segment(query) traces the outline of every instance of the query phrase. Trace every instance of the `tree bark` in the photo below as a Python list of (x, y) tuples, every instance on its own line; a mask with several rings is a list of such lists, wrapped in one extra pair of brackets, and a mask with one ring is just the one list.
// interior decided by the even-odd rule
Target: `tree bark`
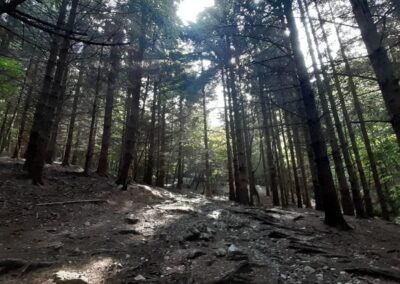
[(314, 95), (305, 63), (305, 60), (300, 48), (299, 36), (294, 17), (292, 7), (292, 0), (284, 0), (284, 10), (290, 33), (290, 40), (292, 45), (297, 73), (301, 91), (303, 96), (303, 100), (308, 123), (312, 146), (317, 167), (319, 181), (322, 189), (325, 214), (325, 223), (330, 226), (339, 227), (343, 229), (349, 229), (348, 225), (343, 217), (338, 200), (327, 154), (327, 147), (322, 135), (322, 131)]
[[(381, 90), (385, 104), (391, 118), (391, 123), (397, 138), (398, 143), (400, 147), (400, 88), (399, 79), (396, 75), (392, 63), (391, 63), (386, 50), (382, 43), (382, 35), (380, 35), (374, 22), (369, 8), (367, 0), (349, 0), (352, 6), (355, 17), (360, 29), (363, 40), (367, 48), (369, 58), (377, 78), (379, 86)], [(388, 218), (388, 212), (387, 207), (383, 193), (378, 192), (378, 196), (382, 209), (382, 214), (384, 218)]]
[[(51, 44), (50, 53), (46, 68), (42, 91), (37, 104), (30, 136), (24, 167), (29, 173), (32, 179), (34, 184), (43, 184), (42, 175), (45, 162), (45, 154), (50, 137), (51, 128), (55, 114), (58, 97), (58, 91), (54, 88), (49, 88), (49, 86), (58, 86), (61, 81), (64, 67), (65, 69), (70, 41), (67, 37), (62, 40), (61, 48), (64, 52), (60, 53), (61, 56), (56, 64), (56, 59), (58, 51), (58, 40), (56, 37)], [(72, 0), (68, 22), (66, 28), (66, 35), (70, 34), (74, 24), (79, 0)], [(64, 0), (61, 5), (57, 26), (60, 27), (65, 17), (67, 4), (70, 1)], [(52, 73), (57, 64), (57, 68), (53, 81)]]
[(33, 72), (31, 73), (29, 87), (25, 98), (21, 116), (17, 139), (12, 158), (17, 159), (18, 159), (20, 155), (20, 151), (25, 130), (26, 122), (29, 109), (30, 108), (33, 95), (34, 89), (36, 85), (37, 74), (39, 65), (39, 62), (35, 62), (35, 67), (33, 68)]
[[(210, 177), (211, 173), (210, 170), (209, 155), (208, 134), (208, 124), (207, 119), (208, 117), (207, 112), (206, 97), (205, 86), (203, 85), (201, 90), (202, 94), (202, 99), (203, 121), (203, 127), (204, 151), (204, 155), (205, 169), (204, 173), (205, 183), (205, 190), (204, 192), (205, 196), (210, 197), (212, 196), (212, 193), (210, 185)], [(203, 60), (204, 59), (201, 59), (201, 63), (202, 73), (204, 73)]]
[(119, 54), (117, 46), (112, 46), (110, 53), (110, 67), (108, 75), (107, 82), (106, 98), (104, 119), (102, 140), (97, 172), (100, 175), (106, 176), (108, 173), (109, 162), (108, 159), (108, 155), (110, 144), (111, 136), (112, 118), (113, 112), (114, 96), (116, 85), (116, 80), (118, 72), (119, 66)]
[[(332, 101), (332, 89), (329, 83), (328, 76), (324, 66), (322, 65), (321, 71), (325, 79), (323, 82), (319, 74), (318, 62), (312, 46), (312, 40), (305, 21), (305, 15), (302, 2), (298, 0), (300, 11), (302, 16), (301, 19), (305, 28), (306, 32), (307, 41), (311, 56), (314, 74), (317, 84), (318, 93), (320, 100), (327, 129), (327, 134), (330, 140), (332, 151), (332, 155), (339, 184), (339, 188), (341, 193), (341, 201), (343, 210), (346, 215), (354, 215), (354, 209), (347, 180), (345, 171), (343, 167), (343, 162), (340, 145), (336, 135), (334, 123), (331, 116), (328, 101), (328, 97)], [(314, 26), (310, 25), (312, 35), (317, 46), (317, 54), (321, 64), (323, 64), (322, 54), (319, 50), (316, 33)], [(335, 118), (335, 122), (339, 124), (337, 128), (339, 133), (341, 125), (337, 118), (337, 113), (334, 108), (332, 111)], [(306, 6), (307, 14), (309, 18), (308, 7)], [(340, 132), (339, 137), (343, 139), (343, 137)], [(335, 103), (330, 106), (335, 108)]]
[[(336, 106), (336, 102), (331, 91), (329, 98), (336, 126), (339, 137), (346, 166), (350, 182), (353, 201), (357, 216), (362, 218), (366, 216), (365, 213), (360, 191), (360, 187), (357, 175), (354, 169), (347, 142)], [(355, 136), (349, 113), (348, 113), (342, 88), (339, 80), (331, 49), (329, 46), (328, 38), (317, 2), (316, 4), (316, 9), (322, 33), (322, 35), (327, 47), (327, 53), (331, 69), (333, 73), (334, 84), (336, 89), (343, 115), (349, 134), (353, 151), (358, 154), (358, 150)]]
[(84, 169), (84, 174), (89, 176), (92, 164), (96, 139), (97, 128), (98, 112), (100, 97), (101, 81), (101, 77), (103, 54), (103, 48), (102, 46), (100, 57), (98, 63), (97, 73), (95, 87), (95, 91), (92, 108), (91, 115), (91, 122), (90, 126), (88, 144), (86, 154)]
[(264, 86), (262, 80), (260, 73), (258, 77), (259, 89), (259, 96), (263, 121), (264, 136), (266, 148), (266, 152), (269, 176), (270, 188), (272, 194), (273, 202), (273, 206), (280, 206), (279, 198), (277, 181), (276, 172), (276, 168), (275, 166), (272, 145), (270, 130), (270, 124), (268, 115), (267, 104), (264, 91)]
[(144, 176), (144, 182), (149, 185), (152, 185), (153, 170), (154, 166), (154, 162), (155, 144), (156, 121), (157, 99), (158, 101), (157, 94), (158, 90), (157, 89), (157, 83), (155, 80), (154, 84), (153, 95), (153, 99), (151, 111), (151, 119), (149, 133), (149, 146), (148, 151), (147, 164)]
[(57, 147), (57, 139), (59, 127), (63, 114), (63, 108), (65, 101), (65, 96), (67, 84), (69, 69), (67, 65), (62, 76), (63, 76), (62, 82), (60, 86), (58, 86), (58, 100), (56, 108), (56, 112), (54, 120), (52, 124), (51, 132), (50, 137), (49, 144), (47, 148), (46, 153), (45, 162), (48, 164), (52, 164), (54, 160)]
[(78, 77), (75, 88), (75, 92), (73, 101), (72, 105), (72, 109), (69, 123), (68, 130), (67, 140), (65, 148), (63, 160), (62, 165), (65, 166), (69, 166), (70, 164), (70, 158), (73, 141), (76, 117), (77, 117), (77, 112), (79, 100), (80, 100), (82, 84), (83, 79), (84, 67), (80, 66)]
[(123, 186), (123, 190), (126, 190), (128, 185), (129, 170), (136, 150), (136, 145), (138, 136), (140, 95), (142, 86), (143, 67), (142, 66), (146, 46), (146, 36), (147, 22), (145, 9), (142, 5), (140, 24), (140, 32), (138, 48), (136, 52), (130, 51), (129, 66), (128, 74), (130, 99), (129, 116), (127, 119), (124, 143), (124, 147), (120, 171), (116, 183)]
[(227, 169), (228, 173), (229, 195), (229, 200), (234, 201), (235, 199), (235, 188), (233, 171), (232, 164), (233, 166), (232, 155), (232, 150), (230, 138), (229, 121), (228, 113), (227, 96), (227, 89), (224, 71), (221, 72), (223, 88), (224, 104), (224, 111), (225, 127), (225, 131), (227, 147)]

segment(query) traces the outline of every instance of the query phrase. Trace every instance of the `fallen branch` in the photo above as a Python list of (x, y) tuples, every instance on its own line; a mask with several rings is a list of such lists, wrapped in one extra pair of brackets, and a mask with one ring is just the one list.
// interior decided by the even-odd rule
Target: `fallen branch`
[(52, 266), (55, 263), (49, 262), (28, 262), (24, 260), (20, 259), (3, 259), (5, 260), (0, 260), (0, 275), (5, 274), (11, 271), (23, 268), (21, 275), (32, 271), (36, 269), (48, 267)]
[(108, 201), (106, 200), (95, 199), (91, 200), (78, 200), (72, 201), (56, 202), (44, 203), (36, 204), (36, 206), (50, 206), (61, 205), (78, 204), (93, 203), (95, 204), (100, 203), (104, 203)]
[(346, 268), (345, 270), (346, 272), (354, 274), (359, 275), (369, 276), (377, 278), (383, 278), (387, 280), (398, 281), (400, 281), (400, 271), (398, 270), (384, 268), (374, 267), (354, 267), (350, 268)]

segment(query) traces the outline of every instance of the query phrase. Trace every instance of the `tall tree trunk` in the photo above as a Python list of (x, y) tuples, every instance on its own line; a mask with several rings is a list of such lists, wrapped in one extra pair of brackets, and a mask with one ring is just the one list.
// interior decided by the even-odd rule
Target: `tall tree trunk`
[(269, 176), (270, 188), (272, 193), (273, 201), (274, 206), (280, 206), (279, 198), (277, 181), (276, 172), (272, 147), (272, 143), (271, 139), (272, 137), (270, 133), (270, 128), (271, 126), (269, 120), (267, 106), (267, 102), (264, 91), (264, 86), (262, 80), (261, 75), (258, 76), (259, 90), (259, 96), (263, 121), (264, 136), (266, 148), (266, 152)]
[(89, 133), (88, 146), (87, 148), (84, 168), (84, 174), (89, 175), (92, 164), (94, 152), (96, 141), (97, 123), (98, 117), (98, 112), (100, 97), (101, 81), (101, 77), (103, 53), (103, 48), (102, 46), (100, 57), (98, 64), (96, 80), (95, 87), (95, 91), (92, 108), (91, 115), (91, 121)]
[(119, 65), (119, 55), (117, 46), (112, 46), (110, 53), (110, 67), (107, 80), (107, 85), (106, 98), (104, 119), (102, 140), (100, 153), (97, 171), (97, 173), (104, 176), (108, 174), (108, 165), (109, 167), (108, 155), (111, 137), (112, 117), (113, 112), (114, 96), (116, 85), (116, 78), (118, 73)]
[(319, 181), (322, 189), (325, 214), (325, 223), (330, 226), (339, 227), (343, 229), (349, 229), (348, 225), (343, 217), (338, 200), (327, 153), (327, 147), (322, 135), (322, 131), (316, 104), (314, 95), (305, 63), (305, 60), (300, 48), (299, 36), (294, 17), (292, 7), (292, 0), (284, 0), (284, 10), (290, 33), (290, 38), (293, 50), (296, 69), (301, 91), (303, 96), (303, 100), (308, 123), (312, 146), (317, 167)]
[(18, 159), (20, 155), (20, 151), (25, 130), (26, 122), (29, 109), (30, 108), (33, 95), (34, 89), (36, 85), (37, 74), (39, 65), (39, 62), (36, 61), (34, 66), (33, 71), (30, 76), (30, 84), (25, 98), (21, 116), (20, 121), (20, 126), (19, 126), (17, 139), (12, 158)]
[(233, 170), (232, 165), (233, 167), (232, 154), (232, 150), (230, 137), (229, 122), (228, 112), (227, 97), (227, 89), (224, 71), (221, 72), (223, 88), (224, 104), (224, 113), (225, 127), (225, 131), (227, 147), (227, 169), (228, 173), (229, 195), (229, 200), (234, 201), (235, 199), (235, 188)]
[[(291, 128), (293, 129), (288, 128), (288, 137), (290, 154), (291, 158), (291, 162), (293, 173), (295, 185), (296, 198), (297, 202), (297, 206), (298, 208), (302, 208), (302, 200), (301, 191), (298, 172), (295, 149), (294, 144), (292, 132), (296, 131), (295, 130), (295, 126)], [(293, 120), (288, 114), (286, 120), (288, 125), (292, 124)]]
[(130, 99), (130, 107), (129, 116), (127, 119), (122, 160), (119, 174), (116, 183), (123, 186), (122, 190), (126, 190), (128, 185), (129, 170), (135, 153), (138, 136), (139, 122), (139, 114), (140, 96), (142, 85), (143, 68), (142, 65), (145, 51), (147, 22), (145, 8), (142, 4), (141, 13), (139, 42), (137, 52), (130, 51), (129, 66), (128, 74)]
[(161, 102), (163, 96), (159, 96), (159, 119), (158, 123), (159, 127), (159, 148), (158, 165), (156, 181), (156, 186), (160, 187), (164, 187), (166, 178), (166, 161), (165, 157), (166, 151), (166, 143), (167, 145), (166, 136), (166, 103), (165, 101)]
[[(336, 105), (336, 101), (331, 92), (329, 92), (329, 98), (337, 130), (341, 144), (343, 155), (345, 162), (350, 182), (354, 206), (358, 217), (365, 217), (365, 213), (361, 197), (359, 181), (356, 173), (354, 169), (347, 142), (339, 116)], [(333, 73), (334, 84), (336, 89), (345, 122), (348, 128), (352, 146), (353, 152), (358, 152), (355, 135), (345, 101), (344, 95), (342, 89), (338, 76), (331, 49), (329, 46), (328, 38), (317, 2), (316, 4), (316, 8), (319, 21), (321, 27), (322, 35), (327, 47), (327, 52), (331, 69)]]
[[(293, 186), (292, 180), (293, 182), (290, 166), (290, 162), (288, 150), (287, 134), (287, 130), (285, 130), (283, 112), (282, 110), (279, 110), (279, 122), (281, 125), (281, 129), (283, 145), (284, 157), (284, 164), (287, 165), (286, 170), (285, 168), (287, 175), (287, 181), (286, 185), (287, 190), (285, 192), (285, 197), (287, 205), (289, 205), (289, 194), (293, 194)], [(292, 202), (294, 205), (294, 197), (292, 198), (293, 202)]]
[[(26, 161), (24, 167), (29, 173), (35, 184), (43, 184), (42, 177), (45, 160), (45, 154), (50, 137), (51, 128), (55, 114), (55, 111), (58, 99), (58, 89), (48, 87), (50, 86), (59, 86), (62, 79), (63, 71), (67, 64), (67, 60), (68, 50), (70, 46), (70, 40), (66, 37), (62, 40), (60, 56), (56, 64), (56, 59), (58, 51), (58, 38), (55, 38), (51, 44), (50, 53), (46, 68), (42, 91), (37, 104), (30, 136), (28, 147), (26, 154)], [(79, 0), (72, 0), (68, 22), (66, 28), (67, 37), (72, 31), (74, 24)], [(61, 26), (66, 13), (66, 8), (69, 1), (64, 0), (61, 5), (57, 27)], [(53, 81), (52, 74), (54, 69), (57, 64), (57, 68)]]
[[(386, 50), (382, 43), (382, 35), (380, 35), (375, 24), (370, 11), (367, 0), (349, 0), (352, 6), (355, 17), (361, 31), (361, 34), (368, 51), (368, 56), (376, 75), (383, 97), (387, 109), (391, 118), (391, 122), (400, 147), (400, 88), (399, 79), (396, 75), (392, 63), (391, 63)], [(388, 212), (384, 194), (378, 192), (378, 196), (382, 209), (382, 214), (384, 218), (388, 218)]]
[(234, 119), (232, 103), (232, 93), (230, 88), (228, 72), (226, 70), (226, 83), (227, 87), (228, 103), (229, 115), (230, 129), (232, 145), (233, 163), (234, 174), (235, 194), (235, 201), (238, 201), (238, 189), (240, 186), (240, 179), (239, 168), (238, 157), (237, 142), (237, 138)]
[[(203, 121), (203, 126), (204, 152), (205, 172), (204, 171), (205, 185), (205, 190), (204, 192), (205, 196), (209, 197), (213, 194), (212, 193), (210, 185), (210, 176), (211, 172), (210, 170), (209, 155), (208, 134), (208, 126), (207, 117), (208, 117), (207, 113), (206, 96), (205, 87), (204, 84), (201, 91), (202, 93), (202, 99)], [(203, 63), (203, 59), (201, 59), (202, 69), (202, 73), (204, 73)]]
[(10, 140), (5, 138), (11, 134), (11, 130), (15, 121), (18, 111), (20, 107), (21, 101), (23, 97), (28, 81), (29, 78), (34, 75), (31, 70), (36, 50), (34, 48), (34, 50), (29, 61), (29, 62), (24, 78), (21, 89), (20, 89), (18, 97), (14, 106), (14, 109), (10, 121), (6, 130), (4, 131), (5, 130), (0, 131), (0, 152), (1, 154), (6, 147), (7, 141), (11, 141)]
[[(341, 37), (340, 38), (339, 29), (335, 23), (335, 30), (339, 45), (342, 58), (345, 64), (345, 70), (348, 77), (348, 84), (350, 92), (352, 96), (353, 101), (355, 110), (357, 117), (360, 122), (360, 127), (364, 143), (367, 153), (375, 185), (378, 190), (382, 191), (382, 187), (379, 176), (376, 162), (374, 153), (373, 153), (369, 137), (364, 120), (362, 105), (358, 97), (356, 85), (353, 79), (353, 72), (350, 66)], [(369, 217), (374, 215), (372, 203), (369, 186), (367, 180), (361, 160), (360, 154), (358, 149), (354, 134), (354, 130), (350, 130), (353, 128), (350, 121), (349, 126), (349, 131), (350, 137), (352, 141), (355, 158), (360, 177), (361, 182), (363, 189), (366, 212)], [(333, 12), (331, 8), (332, 17), (333, 16)]]
[(45, 160), (47, 164), (52, 164), (54, 160), (57, 147), (57, 139), (59, 127), (63, 114), (63, 108), (65, 101), (65, 96), (67, 84), (69, 68), (67, 66), (64, 71), (61, 86), (59, 86), (58, 92), (58, 101), (56, 109), (56, 114), (54, 120), (52, 124), (51, 133), (48, 147), (47, 147)]
[(184, 131), (185, 127), (184, 106), (184, 96), (181, 94), (179, 98), (179, 125), (178, 146), (178, 152), (177, 173), (177, 185), (178, 189), (182, 189), (183, 182), (184, 164), (183, 142)]
[(0, 130), (0, 144), (2, 144), (3, 138), (5, 141), (6, 137), (6, 133), (5, 132), (8, 119), (9, 114), (12, 106), (11, 101), (8, 101), (5, 108), (1, 125)]
[(81, 94), (82, 83), (83, 79), (84, 68), (82, 65), (79, 70), (78, 78), (76, 83), (74, 97), (72, 105), (72, 109), (69, 122), (67, 140), (65, 148), (63, 160), (62, 165), (65, 166), (69, 166), (69, 164), (71, 152), (73, 141), (76, 117), (77, 117), (77, 113), (78, 105)]
[(246, 205), (250, 204), (248, 189), (248, 171), (246, 157), (245, 153), (244, 130), (242, 122), (242, 115), (240, 111), (240, 100), (236, 85), (236, 76), (234, 68), (232, 65), (231, 60), (232, 56), (231, 51), (231, 46), (229, 36), (226, 39), (226, 49), (227, 57), (225, 63), (228, 71), (229, 77), (228, 84), (230, 88), (232, 101), (234, 119), (236, 140), (237, 148), (238, 166), (239, 174), (239, 181), (236, 188), (236, 191), (239, 203)]
[(149, 185), (152, 185), (153, 170), (154, 166), (154, 162), (155, 144), (156, 121), (157, 97), (157, 83), (155, 80), (154, 84), (153, 95), (153, 99), (151, 111), (151, 119), (149, 133), (149, 144), (147, 162), (146, 168), (144, 176), (144, 182)]
[[(320, 99), (327, 129), (327, 134), (330, 139), (330, 142), (332, 150), (332, 155), (339, 184), (339, 188), (341, 193), (341, 201), (343, 210), (346, 215), (354, 215), (354, 209), (347, 180), (345, 171), (343, 167), (343, 161), (338, 140), (335, 131), (334, 123), (331, 116), (327, 97), (332, 100), (332, 89), (329, 82), (327, 73), (324, 66), (322, 66), (321, 71), (325, 79), (323, 84), (319, 72), (318, 64), (316, 56), (312, 46), (312, 40), (305, 21), (305, 15), (302, 2), (298, 0), (303, 24), (305, 28), (308, 46), (311, 54), (314, 75), (316, 79), (318, 92)], [(315, 42), (318, 45), (315, 28), (310, 24), (312, 34)], [(323, 62), (322, 54), (317, 45), (317, 52), (321, 65)], [(335, 109), (332, 110), (335, 117), (335, 122), (338, 123)], [(340, 121), (337, 130), (341, 131)], [(307, 15), (309, 16), (307, 5), (306, 7)], [(340, 134), (339, 134), (340, 138), (344, 138)]]

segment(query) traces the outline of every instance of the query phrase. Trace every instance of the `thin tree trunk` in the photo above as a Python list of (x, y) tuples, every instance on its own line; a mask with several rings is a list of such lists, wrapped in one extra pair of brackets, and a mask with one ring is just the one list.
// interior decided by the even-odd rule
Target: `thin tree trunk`
[(260, 74), (258, 78), (259, 88), (259, 97), (261, 106), (261, 110), (263, 118), (264, 139), (265, 139), (267, 161), (268, 167), (270, 187), (272, 193), (273, 201), (273, 206), (280, 206), (278, 191), (277, 179), (276, 174), (276, 170), (272, 148), (272, 144), (270, 131), (270, 127), (267, 106), (267, 102), (265, 97), (264, 88), (263, 82)]
[(36, 62), (30, 79), (31, 80), (30, 85), (27, 91), (21, 116), (20, 121), (20, 126), (19, 126), (17, 139), (12, 158), (17, 159), (18, 159), (20, 155), (20, 151), (25, 130), (26, 122), (29, 108), (30, 108), (33, 95), (34, 89), (36, 85), (37, 74), (39, 65), (39, 62)]
[(151, 119), (149, 133), (149, 146), (148, 151), (147, 164), (144, 176), (144, 182), (149, 185), (152, 185), (152, 180), (154, 164), (155, 142), (156, 121), (157, 97), (157, 85), (156, 81), (154, 82), (153, 99), (151, 111)]
[(184, 96), (181, 94), (179, 98), (179, 125), (178, 146), (178, 152), (177, 173), (177, 185), (178, 189), (182, 189), (183, 181), (184, 163), (183, 142), (183, 138), (185, 126), (184, 109), (183, 104), (184, 106)]
[(229, 85), (229, 80), (228, 75), (226, 70), (226, 81), (228, 100), (229, 117), (230, 129), (232, 145), (233, 163), (234, 174), (235, 194), (235, 201), (238, 201), (238, 189), (240, 186), (239, 169), (238, 158), (237, 143), (237, 139), (234, 120), (231, 91)]
[(223, 88), (224, 104), (224, 111), (225, 127), (225, 131), (227, 147), (227, 169), (228, 173), (229, 195), (229, 200), (234, 201), (235, 199), (235, 190), (234, 177), (233, 170), (232, 165), (233, 167), (232, 154), (232, 150), (230, 137), (229, 122), (228, 112), (227, 97), (227, 88), (226, 84), (224, 71), (221, 72)]
[(8, 101), (5, 108), (3, 117), (2, 122), (0, 129), (0, 143), (1, 145), (4, 138), (4, 140), (6, 139), (6, 135), (5, 130), (7, 122), (11, 107), (11, 101)]
[(65, 95), (67, 84), (69, 68), (67, 66), (64, 71), (61, 86), (59, 86), (58, 93), (59, 91), (58, 97), (58, 101), (56, 109), (56, 113), (52, 126), (50, 138), (48, 148), (47, 146), (46, 156), (45, 160), (47, 164), (52, 164), (54, 160), (57, 146), (57, 139), (59, 127), (59, 125), (61, 121), (63, 113), (63, 108), (65, 101)]
[[(205, 183), (205, 190), (204, 194), (208, 197), (212, 196), (212, 193), (210, 185), (210, 174), (211, 174), (210, 170), (209, 155), (208, 134), (208, 124), (207, 119), (208, 115), (207, 114), (206, 97), (205, 86), (203, 86), (201, 91), (202, 93), (202, 99), (203, 121), (203, 127), (204, 151), (205, 173), (204, 171)], [(202, 69), (202, 73), (204, 72), (203, 63), (203, 59), (201, 59)]]
[[(299, 179), (298, 170), (295, 151), (294, 143), (293, 139), (292, 131), (295, 131), (294, 128), (295, 128), (294, 126), (291, 132), (290, 128), (288, 128), (288, 133), (289, 149), (291, 158), (291, 162), (294, 179), (295, 185), (296, 198), (297, 202), (297, 206), (298, 208), (302, 208), (302, 200), (300, 184)], [(292, 124), (293, 119), (291, 119), (290, 115), (287, 115), (286, 120), (288, 125)]]
[(161, 96), (159, 96), (159, 109), (160, 107), (159, 116), (159, 122), (158, 120), (159, 128), (159, 148), (158, 167), (156, 181), (156, 186), (160, 187), (164, 187), (166, 178), (166, 162), (165, 158), (166, 152), (166, 119), (165, 121), (166, 113), (166, 103), (164, 102), (161, 103)]
[(235, 126), (235, 131), (237, 147), (238, 166), (239, 174), (239, 180), (237, 188), (236, 186), (237, 195), (239, 203), (246, 205), (250, 203), (248, 191), (248, 171), (246, 157), (245, 152), (244, 131), (240, 109), (240, 101), (239, 94), (236, 87), (236, 77), (234, 69), (230, 62), (232, 57), (231, 52), (231, 46), (229, 38), (227, 36), (226, 42), (227, 46), (226, 47), (227, 55), (226, 64), (228, 71), (229, 76), (228, 85), (230, 86), (233, 109), (234, 120)]
[(108, 165), (109, 167), (108, 154), (110, 145), (111, 135), (112, 119), (114, 99), (114, 93), (115, 93), (117, 73), (119, 68), (119, 59), (118, 46), (111, 47), (110, 56), (110, 69), (108, 74), (107, 83), (105, 110), (103, 127), (103, 131), (101, 147), (98, 165), (97, 172), (100, 175), (106, 176), (108, 173)]
[(343, 217), (338, 200), (327, 153), (327, 147), (322, 135), (322, 131), (316, 104), (314, 95), (305, 63), (305, 60), (300, 48), (299, 36), (294, 17), (292, 7), (292, 0), (284, 0), (284, 9), (290, 33), (290, 38), (294, 54), (294, 59), (301, 91), (302, 92), (304, 105), (311, 138), (311, 143), (313, 150), (317, 167), (319, 181), (322, 189), (325, 213), (325, 223), (330, 226), (339, 227), (343, 229), (349, 229), (348, 225)]
[(92, 108), (91, 117), (91, 121), (89, 133), (88, 145), (86, 153), (86, 157), (85, 161), (84, 172), (85, 175), (89, 175), (92, 164), (94, 152), (95, 145), (96, 143), (97, 121), (100, 96), (101, 82), (101, 76), (103, 53), (103, 48), (102, 46), (100, 57), (98, 64), (96, 80), (95, 91)]
[(75, 92), (73, 101), (72, 106), (72, 108), (68, 130), (67, 140), (65, 148), (63, 160), (62, 165), (65, 166), (69, 166), (70, 164), (69, 162), (70, 158), (73, 141), (76, 117), (77, 117), (77, 112), (79, 100), (80, 100), (82, 83), (83, 79), (84, 68), (85, 67), (81, 66), (79, 71), (78, 78), (75, 88)]

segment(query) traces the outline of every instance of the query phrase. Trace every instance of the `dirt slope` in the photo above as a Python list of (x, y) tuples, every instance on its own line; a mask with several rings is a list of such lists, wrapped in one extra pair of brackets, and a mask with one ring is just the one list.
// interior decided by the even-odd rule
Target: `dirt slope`
[[(400, 271), (399, 226), (380, 220), (358, 220), (354, 218), (346, 218), (355, 230), (351, 232), (341, 232), (323, 225), (320, 213), (311, 210), (247, 208), (222, 200), (208, 200), (194, 193), (180, 193), (139, 185), (131, 186), (127, 192), (121, 192), (113, 184), (113, 180), (96, 176), (84, 177), (70, 169), (53, 166), (48, 169), (47, 185), (41, 188), (32, 186), (23, 174), (20, 163), (2, 159), (0, 163), (0, 283), (335, 283), (400, 283)], [(69, 202), (62, 205), (56, 202)]]

